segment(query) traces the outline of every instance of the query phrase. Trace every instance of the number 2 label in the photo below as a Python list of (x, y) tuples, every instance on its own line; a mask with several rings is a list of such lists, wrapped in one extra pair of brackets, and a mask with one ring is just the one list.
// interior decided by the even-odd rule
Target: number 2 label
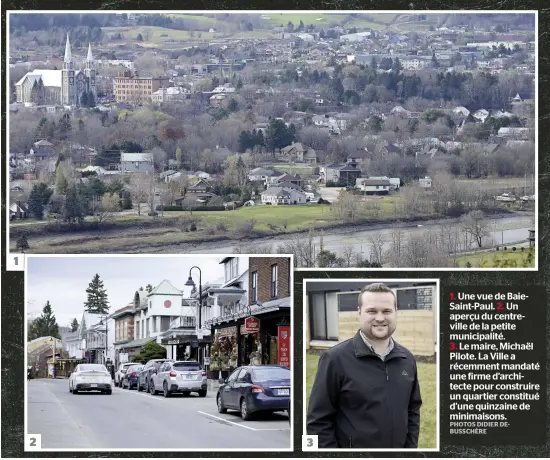
[(26, 434), (25, 445), (25, 451), (30, 451), (41, 450), (42, 447), (41, 436), (40, 434)]

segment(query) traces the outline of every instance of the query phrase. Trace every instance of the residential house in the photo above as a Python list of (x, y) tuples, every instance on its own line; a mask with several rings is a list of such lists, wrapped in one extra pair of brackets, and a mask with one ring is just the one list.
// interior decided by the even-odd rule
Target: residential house
[(12, 203), (9, 208), (10, 216), (10, 220), (16, 218), (20, 219), (22, 218), (26, 218), (30, 216), (29, 210), (27, 204), (19, 201)]
[(273, 172), (272, 170), (267, 169), (260, 167), (253, 169), (249, 172), (248, 177), (249, 181), (254, 182), (265, 182), (268, 177), (270, 177)]
[(157, 103), (180, 101), (187, 99), (191, 96), (191, 91), (185, 88), (181, 87), (163, 87), (151, 94), (152, 102)]
[(129, 173), (154, 173), (154, 166), (153, 155), (150, 153), (130, 153), (122, 152), (121, 155), (120, 170), (122, 174)]
[(298, 173), (294, 175), (285, 173), (284, 175), (274, 177), (272, 184), (277, 186), (281, 186), (281, 184), (288, 183), (292, 184), (300, 188), (302, 181), (301, 177)]
[(177, 205), (183, 205), (184, 202), (191, 205), (194, 204), (205, 204), (215, 195), (210, 192), (212, 186), (204, 179), (200, 179), (187, 188), (187, 194), (183, 197), (176, 198), (175, 201)]
[(298, 189), (273, 186), (268, 188), (263, 192), (261, 194), (262, 203), (267, 204), (276, 205), (305, 204), (307, 201), (305, 192)]
[(72, 332), (68, 332), (61, 334), (62, 342), (63, 349), (68, 357), (72, 359), (81, 359), (83, 358), (80, 340), (78, 330)]
[(108, 341), (108, 330), (111, 322), (114, 327), (114, 322), (109, 320), (107, 315), (91, 313), (84, 311), (81, 318), (77, 332), (80, 343), (80, 350), (82, 350), (82, 358), (87, 360), (87, 362), (104, 364), (110, 355), (110, 349)]
[(489, 112), (485, 109), (479, 109), (472, 115), (473, 117), (474, 118), (479, 121), (484, 122), (489, 115)]
[(432, 186), (432, 179), (428, 176), (423, 177), (425, 178), (420, 178), (419, 181), (419, 185), (425, 189), (433, 187)]
[(365, 166), (369, 163), (370, 157), (369, 152), (365, 149), (359, 149), (346, 157), (346, 164), (360, 168)]
[(356, 183), (356, 179), (361, 176), (361, 170), (351, 164), (331, 164), (326, 166), (320, 167), (320, 175), (324, 177), (326, 183), (332, 182), (333, 183), (351, 185)]
[(384, 178), (380, 179), (368, 178), (358, 178), (356, 181), (356, 186), (359, 190), (368, 194), (388, 194), (390, 190), (391, 184), (388, 178)]
[(32, 160), (36, 162), (40, 161), (53, 160), (57, 159), (57, 154), (49, 147), (38, 147), (38, 148), (30, 150), (29, 157)]
[(468, 117), (469, 114), (470, 116), (470, 112), (466, 107), (460, 106), (458, 106), (452, 109), (453, 114), (460, 115), (465, 116), (463, 117)]
[(227, 95), (224, 93), (218, 93), (220, 94), (215, 94), (211, 96), (210, 96), (209, 100), (212, 107), (219, 108), (223, 106), (225, 99), (226, 101)]
[(401, 179), (399, 178), (390, 178), (386, 176), (371, 176), (367, 179), (378, 180), (388, 180), (390, 183), (389, 190), (391, 191), (395, 191), (399, 189), (401, 185)]
[(281, 172), (277, 171), (272, 171), (272, 175), (266, 176), (265, 185), (266, 188), (276, 184), (278, 180), (278, 178), (285, 174)]
[(498, 130), (497, 135), (502, 138), (520, 140), (528, 140), (531, 131), (530, 128), (514, 127), (503, 127)]
[(294, 142), (280, 150), (280, 157), (286, 159), (294, 161), (303, 162), (304, 154), (309, 150), (300, 143), (296, 143)]

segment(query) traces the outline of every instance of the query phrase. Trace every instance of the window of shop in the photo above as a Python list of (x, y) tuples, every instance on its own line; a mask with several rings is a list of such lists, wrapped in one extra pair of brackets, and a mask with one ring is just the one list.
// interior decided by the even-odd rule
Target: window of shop
[(278, 268), (277, 264), (271, 266), (271, 297), (273, 298), (277, 297), (277, 293), (278, 275)]
[(128, 337), (128, 320), (127, 318), (124, 322), (124, 326), (123, 339), (127, 339)]
[(251, 300), (253, 303), (257, 302), (258, 298), (257, 297), (257, 282), (258, 274), (257, 272), (253, 272), (252, 275), (252, 285)]

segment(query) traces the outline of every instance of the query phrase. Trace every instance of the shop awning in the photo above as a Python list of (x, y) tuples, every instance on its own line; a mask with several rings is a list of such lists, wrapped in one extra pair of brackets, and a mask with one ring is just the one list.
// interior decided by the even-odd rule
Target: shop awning
[(283, 297), (285, 298), (275, 299), (261, 304), (257, 304), (242, 308), (237, 312), (230, 315), (215, 318), (205, 321), (205, 326), (213, 326), (226, 324), (251, 316), (257, 316), (282, 309), (290, 309), (291, 299), (290, 297)]
[(209, 335), (205, 335), (202, 339), (198, 339), (197, 335), (185, 335), (177, 335), (174, 337), (167, 337), (162, 339), (161, 342), (162, 345), (186, 345), (197, 346), (200, 344), (208, 344), (212, 343), (212, 337)]

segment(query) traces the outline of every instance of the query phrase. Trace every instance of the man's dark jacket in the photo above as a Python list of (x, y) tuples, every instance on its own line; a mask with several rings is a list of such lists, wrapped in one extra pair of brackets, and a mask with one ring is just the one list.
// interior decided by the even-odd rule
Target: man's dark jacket
[(354, 337), (335, 346), (321, 356), (309, 403), (307, 422), (307, 435), (318, 435), (318, 448), (418, 448), (421, 398), (415, 359), (407, 349), (394, 342), (394, 348), (383, 360), (369, 349), (358, 332)]

